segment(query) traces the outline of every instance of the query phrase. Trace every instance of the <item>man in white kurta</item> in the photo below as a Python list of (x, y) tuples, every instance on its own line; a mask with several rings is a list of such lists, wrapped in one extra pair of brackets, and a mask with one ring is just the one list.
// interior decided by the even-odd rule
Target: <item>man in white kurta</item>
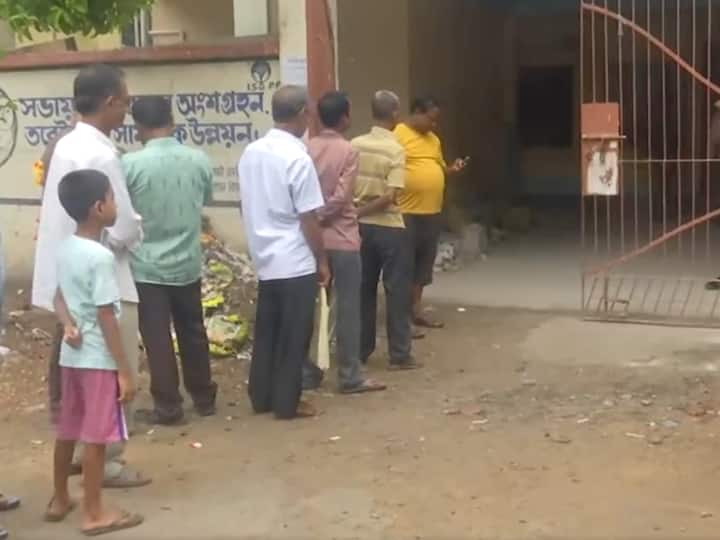
[[(142, 241), (141, 217), (134, 210), (129, 197), (117, 149), (109, 136), (112, 130), (123, 124), (130, 100), (122, 72), (114, 67), (99, 65), (83, 69), (74, 82), (74, 98), (79, 120), (75, 128), (58, 141), (50, 160), (42, 202), (38, 232), (32, 292), (32, 304), (36, 307), (53, 312), (53, 301), (58, 284), (56, 263), (58, 246), (75, 232), (75, 224), (61, 206), (58, 195), (58, 186), (62, 178), (70, 172), (83, 169), (99, 170), (108, 176), (115, 195), (118, 212), (117, 223), (106, 231), (106, 245), (116, 254), (116, 273), (122, 299), (122, 312), (120, 323), (125, 354), (136, 379), (139, 357), (137, 293), (130, 267), (130, 250)], [(119, 459), (122, 448), (107, 451), (105, 487), (135, 487), (147, 484), (147, 479), (123, 466)], [(51, 359), (49, 379), (51, 410), (57, 410), (60, 394), (58, 359), (62, 332), (59, 333)], [(132, 410), (128, 409), (127, 416), (132, 419)]]

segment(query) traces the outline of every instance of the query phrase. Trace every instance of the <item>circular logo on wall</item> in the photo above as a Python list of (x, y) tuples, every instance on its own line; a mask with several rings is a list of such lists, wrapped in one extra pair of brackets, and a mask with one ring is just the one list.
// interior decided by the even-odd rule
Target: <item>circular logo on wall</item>
[(256, 83), (264, 84), (270, 79), (272, 72), (271, 67), (268, 61), (264, 60), (256, 60), (253, 64), (251, 68), (251, 75), (253, 79)]
[(18, 123), (15, 104), (2, 88), (0, 88), (0, 168), (12, 157), (17, 143)]

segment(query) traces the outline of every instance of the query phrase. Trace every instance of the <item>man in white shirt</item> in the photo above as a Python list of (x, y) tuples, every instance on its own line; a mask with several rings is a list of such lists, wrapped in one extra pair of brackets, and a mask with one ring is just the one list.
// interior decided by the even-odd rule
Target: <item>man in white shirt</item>
[(325, 205), (314, 165), (301, 138), (308, 127), (307, 93), (302, 87), (286, 86), (279, 89), (272, 98), (272, 111), (275, 127), (264, 137), (248, 146), (240, 160), (238, 168), (243, 215), (249, 248), (259, 279), (254, 348), (249, 380), (249, 395), (256, 414), (273, 412), (278, 419), (313, 416), (316, 412), (311, 405), (301, 401), (303, 363), (308, 354), (313, 332), (315, 303), (319, 286), (327, 286), (329, 279), (328, 264), (322, 241), (322, 231), (315, 212)]
[[(58, 140), (49, 164), (43, 195), (38, 232), (31, 303), (36, 307), (53, 312), (53, 301), (58, 284), (56, 263), (58, 246), (75, 231), (75, 223), (61, 206), (58, 195), (58, 185), (63, 177), (73, 171), (83, 169), (98, 169), (110, 178), (118, 210), (117, 223), (106, 231), (106, 244), (116, 254), (116, 272), (122, 298), (121, 332), (126, 355), (136, 378), (139, 358), (137, 293), (130, 268), (130, 250), (142, 241), (141, 219), (134, 210), (129, 197), (117, 150), (110, 137), (111, 130), (123, 125), (128, 110), (130, 99), (122, 70), (106, 65), (95, 65), (83, 69), (74, 80), (74, 101), (79, 120), (73, 130)], [(119, 459), (122, 448), (108, 449), (104, 486), (123, 488), (146, 485), (150, 480), (124, 466)], [(49, 383), (51, 399), (51, 410), (57, 410), (60, 393), (58, 362), (60, 333), (51, 359)], [(127, 410), (127, 416), (131, 417), (133, 411)]]

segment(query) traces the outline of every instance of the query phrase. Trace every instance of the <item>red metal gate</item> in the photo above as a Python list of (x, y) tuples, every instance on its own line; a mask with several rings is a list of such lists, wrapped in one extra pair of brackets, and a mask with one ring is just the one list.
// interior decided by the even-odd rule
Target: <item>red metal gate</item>
[(709, 0), (585, 0), (581, 1), (580, 22), (582, 47), (580, 77), (582, 112), (581, 162), (583, 183), (582, 212), (582, 242), (585, 253), (582, 278), (582, 306), (586, 317), (594, 319), (720, 327), (720, 260), (714, 255), (720, 251), (720, 165), (720, 88), (713, 82), (720, 79), (719, 29), (720, 2)]

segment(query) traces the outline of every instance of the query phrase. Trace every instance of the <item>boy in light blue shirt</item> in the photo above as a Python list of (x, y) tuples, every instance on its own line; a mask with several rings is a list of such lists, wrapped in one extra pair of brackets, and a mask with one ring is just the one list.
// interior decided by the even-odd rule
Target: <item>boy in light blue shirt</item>
[(108, 177), (100, 171), (85, 169), (69, 173), (61, 181), (58, 188), (60, 202), (67, 213), (78, 224), (75, 234), (63, 241), (58, 250), (58, 287), (53, 306), (66, 332), (60, 355), (62, 397), (57, 422), (57, 437), (55, 449), (54, 493), (44, 518), (50, 522), (63, 521), (75, 507), (67, 489), (76, 442), (84, 443), (83, 473), (84, 499), (82, 533), (92, 536), (134, 527), (142, 523), (143, 517), (126, 512), (112, 511), (103, 506), (101, 498), (106, 445), (127, 440), (127, 432), (122, 404), (131, 400), (135, 392), (131, 371), (123, 345), (118, 321), (121, 297), (115, 275), (115, 256), (100, 243), (105, 230), (114, 224), (117, 214), (113, 191)]

